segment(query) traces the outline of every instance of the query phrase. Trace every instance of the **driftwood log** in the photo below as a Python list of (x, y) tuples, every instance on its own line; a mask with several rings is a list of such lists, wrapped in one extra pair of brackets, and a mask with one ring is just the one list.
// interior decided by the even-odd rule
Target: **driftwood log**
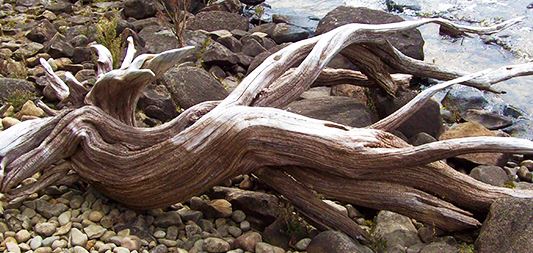
[[(56, 111), (40, 104), (52, 116), (23, 122), (0, 133), (1, 191), (8, 202), (17, 202), (45, 187), (80, 180), (87, 182), (106, 195), (131, 207), (143, 209), (167, 206), (187, 199), (239, 174), (252, 173), (292, 202), (299, 211), (318, 227), (341, 230), (354, 238), (366, 241), (370, 237), (352, 221), (320, 200), (317, 193), (331, 198), (365, 207), (395, 211), (448, 231), (455, 231), (479, 227), (480, 223), (473, 214), (486, 212), (493, 201), (501, 197), (533, 198), (533, 191), (509, 189), (484, 184), (456, 171), (440, 160), (463, 154), (480, 152), (533, 153), (533, 142), (521, 139), (496, 137), (479, 137), (445, 140), (414, 147), (388, 132), (396, 128), (438, 91), (459, 83), (491, 91), (490, 84), (516, 76), (533, 74), (533, 63), (506, 67), (471, 74), (458, 72), (409, 58), (391, 46), (386, 40), (388, 34), (434, 22), (461, 33), (487, 34), (496, 32), (520, 21), (515, 19), (490, 27), (471, 27), (456, 25), (444, 19), (424, 19), (379, 25), (352, 24), (343, 26), (322, 35), (292, 44), (272, 55), (246, 77), (228, 97), (221, 101), (205, 102), (190, 108), (168, 123), (152, 128), (135, 127), (135, 109), (141, 90), (171, 67), (193, 54), (195, 48), (187, 47), (156, 54), (135, 56), (132, 39), (120, 69), (112, 70), (111, 54), (104, 46), (93, 46), (98, 53), (98, 79), (94, 87), (89, 88), (68, 74), (65, 83), (44, 63), (49, 83), (48, 91), (59, 99), (62, 110)], [(302, 116), (279, 109), (296, 99), (311, 86), (348, 83), (377, 87), (393, 96), (403, 81), (402, 76), (389, 75), (390, 68), (405, 74), (449, 80), (425, 90), (395, 113), (366, 128), (356, 128)], [(337, 53), (342, 53), (360, 67), (362, 73), (346, 70), (324, 69)], [(21, 182), (38, 172), (42, 174), (36, 182), (27, 185)]]

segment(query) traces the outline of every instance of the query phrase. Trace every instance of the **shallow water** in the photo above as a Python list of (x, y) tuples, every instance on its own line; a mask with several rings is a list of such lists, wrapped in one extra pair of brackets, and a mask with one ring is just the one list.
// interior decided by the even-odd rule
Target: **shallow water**
[[(485, 44), (480, 36), (475, 36), (471, 38), (451, 39), (438, 35), (438, 25), (427, 25), (420, 29), (426, 42), (424, 48), (426, 61), (462, 70), (473, 71), (489, 68), (495, 68), (505, 65), (521, 63), (533, 60), (533, 9), (526, 8), (533, 0), (426, 0), (404, 1), (397, 0), (395, 3), (409, 5), (399, 15), (407, 19), (412, 19), (422, 17), (443, 17), (466, 24), (477, 25), (485, 25), (520, 16), (526, 17), (523, 22), (507, 30), (501, 32), (491, 37), (497, 43)], [(319, 19), (338, 6), (342, 5), (367, 7), (374, 9), (387, 10), (386, 1), (358, 0), (268, 0), (266, 1), (272, 8), (267, 11), (267, 16), (275, 13), (289, 16), (293, 24), (313, 30), (318, 23)], [(502, 98), (505, 102), (520, 108), (533, 116), (533, 77), (521, 77), (497, 84), (493, 87), (508, 92), (502, 95), (498, 95), (495, 99)]]

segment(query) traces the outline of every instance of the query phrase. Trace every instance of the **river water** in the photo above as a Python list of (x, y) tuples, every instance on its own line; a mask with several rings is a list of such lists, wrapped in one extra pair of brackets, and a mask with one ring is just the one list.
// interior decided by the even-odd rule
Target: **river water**
[[(440, 36), (437, 25), (426, 25), (420, 29), (426, 42), (424, 47), (425, 61), (469, 71), (475, 71), (487, 68), (495, 68), (506, 65), (522, 63), (533, 60), (533, 9), (527, 9), (528, 5), (532, 4), (533, 0), (418, 0), (410, 1), (396, 0), (396, 5), (403, 6), (402, 11), (396, 13), (408, 20), (423, 17), (444, 17), (463, 24), (478, 25), (487, 25), (519, 16), (526, 17), (523, 22), (495, 35), (482, 37), (474, 35), (472, 38), (452, 39)], [(273, 14), (282, 14), (289, 17), (292, 23), (313, 31), (320, 19), (333, 9), (342, 5), (360, 7), (365, 7), (387, 11), (387, 3), (393, 1), (359, 0), (267, 0), (266, 3), (272, 7), (265, 12), (267, 16)], [(507, 93), (495, 96), (489, 95), (494, 100), (502, 100), (525, 111), (531, 116), (533, 115), (533, 77), (520, 77), (494, 85), (494, 87)], [(484, 43), (488, 41), (492, 43)]]

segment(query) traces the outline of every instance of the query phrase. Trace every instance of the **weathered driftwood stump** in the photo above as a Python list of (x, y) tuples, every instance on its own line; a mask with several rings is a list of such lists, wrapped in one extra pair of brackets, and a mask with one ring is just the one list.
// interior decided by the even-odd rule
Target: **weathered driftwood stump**
[[(82, 179), (113, 199), (135, 208), (163, 207), (187, 199), (239, 174), (253, 173), (293, 203), (303, 215), (320, 228), (338, 229), (357, 239), (366, 240), (369, 236), (353, 222), (322, 202), (316, 194), (367, 207), (395, 211), (449, 231), (455, 231), (477, 227), (481, 224), (472, 214), (486, 212), (493, 201), (501, 197), (533, 198), (533, 192), (496, 187), (482, 183), (456, 171), (439, 160), (461, 154), (482, 152), (533, 153), (533, 142), (516, 138), (480, 137), (446, 140), (414, 147), (388, 132), (402, 123), (436, 92), (457, 83), (490, 90), (490, 84), (516, 76), (533, 74), (533, 64), (518, 65), (473, 74), (459, 73), (409, 58), (388, 44), (386, 38), (388, 34), (430, 23), (436, 23), (460, 32), (483, 34), (496, 32), (516, 22), (511, 20), (493, 27), (479, 28), (460, 26), (441, 19), (426, 19), (415, 21), (378, 25), (354, 24), (343, 26), (325, 34), (290, 45), (271, 56), (253, 72), (223, 101), (206, 102), (188, 109), (172, 121), (153, 128), (139, 128), (135, 126), (134, 113), (140, 90), (194, 51), (191, 46), (154, 55), (142, 55), (135, 58), (132, 40), (120, 69), (112, 70), (110, 51), (97, 44), (99, 80), (91, 90), (69, 75), (64, 83), (44, 62), (49, 82), (47, 90), (61, 100), (62, 110), (57, 111), (47, 108), (50, 117), (24, 122), (0, 133), (0, 149), (2, 172), (1, 191), (8, 201), (15, 202), (47, 186)], [(395, 94), (399, 79), (389, 74), (387, 69), (395, 69), (407, 74), (449, 80), (425, 90), (404, 107), (386, 118), (366, 128), (355, 128), (293, 114), (279, 109), (294, 100), (312, 85), (330, 85), (348, 83), (379, 87), (391, 95)], [(324, 69), (330, 60), (340, 51), (361, 68), (363, 73), (345, 70)], [(38, 172), (43, 174), (36, 183), (21, 185), (22, 181)]]

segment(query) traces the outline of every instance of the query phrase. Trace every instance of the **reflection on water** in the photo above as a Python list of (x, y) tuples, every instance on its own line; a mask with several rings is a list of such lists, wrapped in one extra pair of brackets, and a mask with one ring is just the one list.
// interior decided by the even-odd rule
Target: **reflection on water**
[[(426, 42), (424, 49), (427, 61), (467, 71), (475, 71), (487, 68), (495, 68), (505, 65), (521, 63), (533, 58), (533, 10), (525, 8), (532, 0), (423, 0), (405, 1), (397, 0), (396, 3), (403, 3), (417, 7), (416, 11), (407, 11), (401, 15), (407, 19), (412, 19), (418, 16), (436, 16), (445, 17), (453, 20), (474, 22), (474, 25), (494, 22), (519, 16), (527, 17), (522, 23), (498, 34), (496, 38), (513, 51), (511, 52), (498, 45), (489, 45), (484, 43), (480, 37), (466, 38), (458, 40), (452, 40), (441, 37), (438, 33), (438, 26), (434, 25), (425, 26), (420, 29)], [(314, 30), (319, 19), (339, 5), (358, 6), (386, 10), (385, 1), (359, 0), (266, 0), (272, 9), (266, 12), (270, 14), (276, 13), (288, 16), (293, 24)], [(494, 85), (498, 89), (508, 92), (501, 96), (503, 100), (526, 111), (533, 116), (533, 77), (521, 77)]]

